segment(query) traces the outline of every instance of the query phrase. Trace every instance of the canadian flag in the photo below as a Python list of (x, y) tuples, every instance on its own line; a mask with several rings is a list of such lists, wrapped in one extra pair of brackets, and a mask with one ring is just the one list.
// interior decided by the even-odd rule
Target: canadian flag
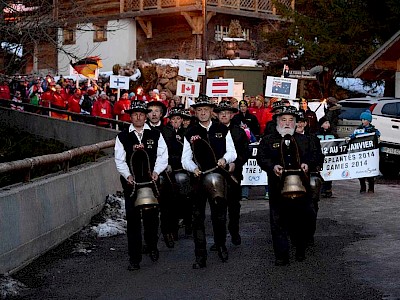
[(179, 96), (198, 97), (199, 95), (200, 87), (200, 83), (196, 82), (184, 81), (178, 81), (177, 84), (177, 95)]

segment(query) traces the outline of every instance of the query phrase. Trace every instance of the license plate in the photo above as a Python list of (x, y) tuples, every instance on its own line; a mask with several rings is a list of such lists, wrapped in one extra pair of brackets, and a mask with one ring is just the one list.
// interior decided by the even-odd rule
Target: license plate
[(337, 129), (337, 131), (342, 132), (353, 132), (354, 130), (354, 128), (352, 127), (348, 127), (338, 126)]
[(390, 154), (399, 155), (400, 155), (400, 149), (393, 148), (383, 147), (381, 149), (382, 152)]

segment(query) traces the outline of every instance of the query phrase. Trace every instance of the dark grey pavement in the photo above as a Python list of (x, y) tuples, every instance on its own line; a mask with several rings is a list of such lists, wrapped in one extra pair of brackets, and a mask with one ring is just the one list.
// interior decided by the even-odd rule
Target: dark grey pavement
[[(264, 200), (250, 200), (242, 203), (241, 231), (243, 244), (235, 247), (228, 241), (229, 261), (223, 264), (215, 253), (209, 253), (207, 269), (192, 270), (193, 255), (193, 240), (181, 238), (173, 249), (168, 249), (160, 239), (160, 260), (154, 264), (148, 257), (144, 257), (140, 272), (127, 272), (127, 245), (125, 236), (97, 239), (81, 234), (14, 275), (13, 277), (30, 287), (23, 299), (400, 299), (400, 185), (377, 185), (375, 194), (359, 194), (358, 180), (333, 182), (334, 198), (321, 199), (315, 246), (308, 249), (305, 262), (296, 262), (292, 257), (290, 266), (275, 267), (270, 232), (268, 202)], [(78, 242), (85, 244), (86, 254), (71, 252)], [(212, 245), (212, 233), (208, 215), (207, 222), (208, 243)], [(251, 194), (254, 198), (261, 195), (259, 189), (253, 189)]]

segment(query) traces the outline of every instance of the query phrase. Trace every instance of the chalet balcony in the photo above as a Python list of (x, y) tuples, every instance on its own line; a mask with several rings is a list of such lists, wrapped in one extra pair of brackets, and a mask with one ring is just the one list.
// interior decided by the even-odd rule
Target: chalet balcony
[[(207, 1), (207, 11), (212, 12), (237, 15), (266, 19), (277, 18), (279, 13), (271, 0), (124, 0), (126, 1), (121, 0), (120, 13), (124, 15), (126, 14), (130, 16), (146, 16), (186, 11), (197, 11), (202, 10), (205, 1)], [(279, 0), (279, 2), (290, 8), (294, 9), (295, 0)]]

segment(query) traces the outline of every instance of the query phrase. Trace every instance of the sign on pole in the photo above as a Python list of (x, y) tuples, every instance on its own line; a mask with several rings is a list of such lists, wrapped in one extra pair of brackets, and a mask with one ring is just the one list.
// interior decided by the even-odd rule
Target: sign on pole
[(110, 75), (110, 86), (111, 88), (124, 89), (129, 89), (129, 77), (125, 76)]
[(198, 71), (198, 75), (205, 75), (206, 63), (205, 61), (201, 60), (190, 60), (186, 62), (188, 63), (195, 66), (196, 67)]
[(233, 97), (234, 95), (234, 79), (207, 79), (207, 84), (206, 95), (209, 97)]
[(176, 95), (181, 96), (193, 97), (197, 97), (199, 96), (200, 88), (200, 84), (199, 82), (181, 81), (177, 81), (177, 86)]
[(266, 82), (266, 86), (265, 95), (269, 97), (275, 97), (289, 99), (296, 99), (297, 87), (298, 80), (296, 79), (278, 77), (274, 77), (268, 76)]
[(179, 75), (183, 77), (191, 79), (195, 81), (197, 81), (198, 75), (198, 67), (193, 64), (183, 61), (182, 60), (179, 64), (179, 66), (178, 75)]

